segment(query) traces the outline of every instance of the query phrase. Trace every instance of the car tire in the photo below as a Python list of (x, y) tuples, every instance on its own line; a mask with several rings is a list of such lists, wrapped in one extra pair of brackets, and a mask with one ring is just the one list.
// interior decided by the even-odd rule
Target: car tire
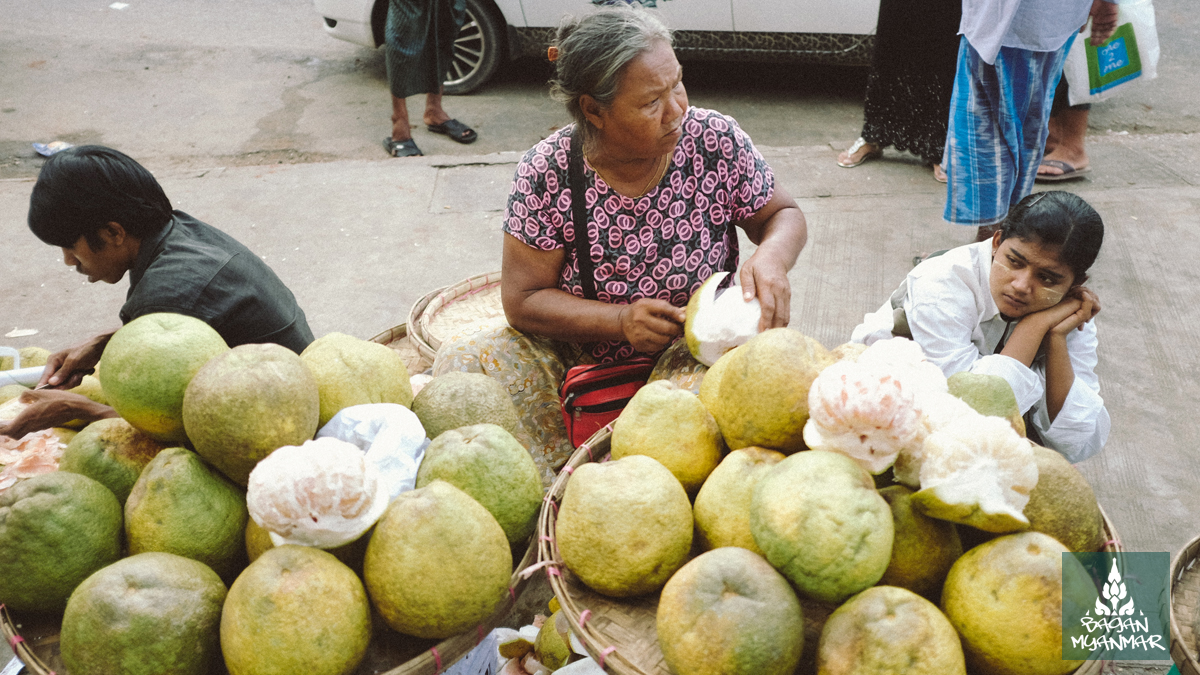
[(444, 94), (465, 94), (475, 90), (492, 76), (500, 65), (504, 34), (502, 22), (486, 0), (466, 0), (466, 20), (455, 41), (454, 57), (444, 81)]

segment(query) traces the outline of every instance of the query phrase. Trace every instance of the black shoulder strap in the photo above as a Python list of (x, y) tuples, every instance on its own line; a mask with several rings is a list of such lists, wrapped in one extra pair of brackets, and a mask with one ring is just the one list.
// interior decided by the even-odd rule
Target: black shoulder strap
[(581, 285), (586, 299), (597, 300), (593, 263), (591, 256), (587, 224), (587, 214), (585, 202), (586, 185), (583, 174), (582, 143), (581, 133), (578, 126), (572, 131), (569, 155), (568, 176), (568, 184), (572, 193), (572, 219), (574, 231), (575, 250), (577, 258)]

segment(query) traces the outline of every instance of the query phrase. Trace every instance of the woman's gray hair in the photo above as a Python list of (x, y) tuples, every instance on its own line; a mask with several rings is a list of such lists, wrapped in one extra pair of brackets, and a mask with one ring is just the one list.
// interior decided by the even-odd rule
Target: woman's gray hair
[(553, 46), (558, 52), (555, 67), (555, 77), (550, 81), (552, 97), (565, 103), (585, 139), (591, 135), (592, 127), (581, 110), (580, 97), (588, 94), (603, 108), (610, 106), (617, 93), (623, 72), (629, 63), (661, 42), (672, 43), (671, 33), (652, 13), (638, 6), (621, 5), (606, 8), (577, 19), (569, 19), (559, 27)]

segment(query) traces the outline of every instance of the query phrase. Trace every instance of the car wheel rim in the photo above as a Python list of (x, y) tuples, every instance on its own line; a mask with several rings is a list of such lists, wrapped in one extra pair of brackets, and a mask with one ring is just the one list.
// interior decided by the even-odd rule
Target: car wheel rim
[(482, 28), (474, 15), (468, 11), (466, 21), (456, 37), (454, 44), (454, 55), (445, 78), (445, 85), (455, 85), (463, 82), (478, 72), (483, 62), (483, 58), (488, 46)]

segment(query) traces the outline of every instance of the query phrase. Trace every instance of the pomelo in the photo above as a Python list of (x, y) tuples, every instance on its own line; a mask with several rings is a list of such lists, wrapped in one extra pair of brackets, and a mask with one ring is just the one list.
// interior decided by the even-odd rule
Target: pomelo
[(434, 481), (424, 487), (401, 494), (389, 507), (377, 525), (368, 545), (364, 566), (364, 577), (372, 603), (390, 627), (399, 632), (423, 638), (445, 638), (475, 628), (506, 602), (513, 567), (509, 544), (502, 528), (486, 509), (464, 492), (444, 481)]
[(932, 602), (906, 589), (886, 585), (869, 588), (851, 598), (830, 615), (823, 628), (818, 649), (818, 675), (857, 675), (867, 673), (890, 673), (909, 675), (966, 675), (963, 651), (954, 627)]
[(141, 316), (125, 325), (114, 334), (105, 347), (98, 374), (101, 385), (110, 405), (136, 428), (156, 440), (172, 443), (187, 441), (182, 416), (184, 393), (191, 379), (209, 359), (228, 350), (228, 346), (217, 332), (201, 320), (180, 314), (156, 313)]
[(1061, 675), (1075, 671), (1084, 661), (1063, 659), (1062, 646), (1062, 555), (1068, 549), (1047, 535), (1037, 532), (1023, 532), (1000, 537), (971, 549), (954, 564), (946, 580), (941, 601), (942, 609), (960, 635), (967, 663), (973, 673), (980, 675)]
[(158, 675), (165, 672), (174, 675), (205, 675), (220, 658), (219, 621), (227, 589), (215, 572), (198, 561), (166, 553), (150, 552), (125, 558), (92, 574), (72, 593), (63, 616), (61, 632), (61, 650), (64, 663), (73, 675)]
[(1101, 549), (1106, 539), (1103, 528), (1103, 516), (1093, 490), (1080, 471), (1058, 452), (1038, 445), (1032, 447), (1038, 471), (1038, 482), (1032, 491), (1023, 512), (1030, 523), (1030, 529), (1050, 535), (1073, 552), (1095, 552)]
[(122, 418), (108, 418), (91, 423), (75, 436), (67, 446), (59, 465), (60, 470), (85, 475), (98, 481), (113, 492), (123, 507), (133, 487), (145, 466), (167, 446), (140, 432)]
[(320, 406), (319, 427), (323, 427), (337, 412), (349, 406), (370, 403), (395, 403), (411, 408), (413, 396), (409, 373), (401, 356), (386, 346), (335, 332), (315, 340), (300, 354), (301, 358), (315, 378), (319, 388)]
[(698, 392), (698, 397), (705, 407), (716, 419), (718, 415), (717, 411), (720, 401), (718, 393), (722, 376), (732, 357), (737, 352), (737, 348), (727, 352), (714, 363), (703, 375)]
[(362, 583), (352, 571), (327, 552), (309, 547), (286, 545), (266, 552), (243, 572), (231, 586), (223, 608), (220, 624), (221, 649), (230, 675), (350, 675), (365, 656), (371, 633), (370, 607)]
[(26, 368), (40, 366), (44, 366), (52, 354), (49, 350), (44, 348), (31, 346), (19, 349), (21, 367)]
[(894, 536), (891, 559), (879, 584), (904, 588), (932, 600), (940, 598), (942, 585), (951, 566), (962, 554), (964, 549), (955, 524), (926, 516), (913, 508), (911, 497), (913, 492), (904, 486), (896, 485), (879, 489), (879, 494), (888, 502), (893, 516)]
[(798, 331), (786, 328), (774, 328), (754, 336), (731, 355), (721, 374), (716, 406), (709, 406), (730, 449), (754, 446), (777, 450), (787, 454), (805, 449), (802, 433), (809, 416), (808, 399), (809, 388), (828, 358), (828, 353)]
[(724, 446), (720, 430), (715, 420), (694, 393), (665, 380), (645, 384), (634, 394), (614, 424), (611, 437), (611, 453), (614, 460), (633, 455), (644, 455), (657, 460), (672, 472), (689, 494), (695, 494), (721, 460)]
[(93, 375), (85, 375), (79, 385), (68, 391), (82, 395), (95, 402), (104, 405), (109, 405), (108, 399), (98, 378)]
[[(361, 577), (366, 548), (372, 531), (369, 531), (350, 543), (333, 549), (325, 549)], [(249, 519), (246, 526), (245, 537), (246, 552), (250, 563), (254, 562), (265, 552), (276, 547), (267, 530), (255, 523), (253, 519)]]
[(487, 423), (499, 426), (510, 433), (515, 433), (519, 423), (517, 410), (509, 394), (500, 381), (485, 374), (451, 371), (434, 378), (412, 400), (412, 411), (416, 414), (430, 439), (435, 439), (444, 432), (461, 427)]
[(275, 344), (245, 344), (234, 348), (211, 359), (197, 372), (186, 389), (182, 408), (184, 427), (197, 453), (236, 483), (245, 487), (251, 471), (258, 462), (278, 448), (287, 445), (299, 445), (316, 434), (320, 411), (320, 400), (316, 381), (297, 355), (289, 349)]
[(765, 558), (791, 581), (801, 593), (823, 602), (838, 602), (878, 582), (889, 564), (894, 534), (892, 515), (887, 503), (876, 491), (870, 474), (851, 459), (841, 454), (815, 450), (791, 455), (776, 465), (757, 484), (751, 505), (750, 525), (754, 540), (765, 553)]
[(438, 435), (427, 448), (416, 477), (416, 487), (423, 487), (436, 480), (442, 480), (461, 489), (487, 509), (501, 526), (510, 544), (516, 546), (526, 542), (534, 532), (543, 497), (541, 478), (530, 454), (508, 431), (494, 424), (485, 423), (449, 430)]
[(116, 498), (107, 488), (86, 476), (65, 472), (54, 472), (29, 478), (0, 493), (0, 603), (20, 611), (52, 612), (62, 610), (76, 587), (95, 571), (118, 560), (121, 555), (121, 510)]
[(803, 616), (800, 603), (786, 580), (760, 556), (743, 548), (730, 547), (715, 549), (699, 556), (684, 566), (666, 583), (659, 600), (656, 619), (658, 641), (666, 661), (673, 672), (694, 675), (791, 675), (799, 663), (803, 648)]
[(711, 367), (724, 353), (743, 344), (759, 332), (759, 324), (761, 320), (761, 306), (756, 296), (746, 301), (739, 286), (726, 287), (718, 296), (718, 287), (730, 273), (723, 271), (712, 274), (690, 298), (686, 308), (684, 334), (688, 348), (694, 358), (703, 365)]
[(601, 464), (587, 463), (576, 469), (566, 487), (556, 524), (557, 544), (565, 565), (593, 590), (614, 597), (628, 597), (656, 591), (686, 562), (693, 538), (693, 515), (687, 495), (679, 481), (658, 461), (642, 455), (631, 456)]
[(125, 529), (130, 555), (153, 551), (177, 554), (203, 562), (225, 579), (232, 580), (245, 565), (244, 530), (248, 518), (244, 492), (221, 474), (208, 466), (194, 453), (184, 448), (175, 447), (162, 450), (142, 471), (125, 504)]
[(1011, 387), (1005, 379), (997, 375), (974, 373), (963, 371), (950, 376), (947, 380), (949, 393), (961, 399), (982, 415), (999, 417), (1008, 421), (1013, 428), (1020, 436), (1025, 437), (1026, 433), (1025, 423)]
[[(12, 400), (17, 399), (20, 395), (29, 390), (28, 388), (18, 384), (0, 386), (0, 404), (6, 403)], [(12, 418), (8, 418), (9, 422)]]
[(705, 551), (730, 546), (738, 546), (762, 555), (762, 551), (754, 541), (749, 524), (751, 504), (755, 488), (760, 480), (785, 457), (782, 453), (749, 446), (729, 453), (706, 480), (696, 496), (693, 509), (699, 543)]

